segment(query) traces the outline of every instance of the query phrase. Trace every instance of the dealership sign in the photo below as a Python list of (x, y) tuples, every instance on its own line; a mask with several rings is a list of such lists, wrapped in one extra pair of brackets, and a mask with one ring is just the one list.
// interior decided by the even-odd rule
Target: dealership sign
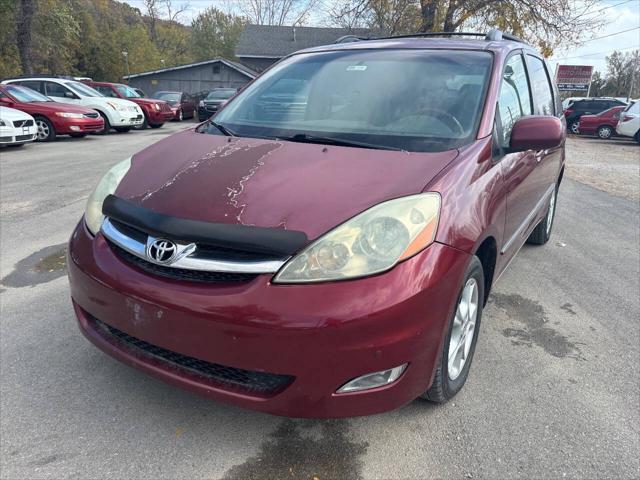
[(564, 91), (588, 91), (591, 81), (593, 66), (569, 65), (558, 65), (556, 73), (556, 82), (559, 90)]

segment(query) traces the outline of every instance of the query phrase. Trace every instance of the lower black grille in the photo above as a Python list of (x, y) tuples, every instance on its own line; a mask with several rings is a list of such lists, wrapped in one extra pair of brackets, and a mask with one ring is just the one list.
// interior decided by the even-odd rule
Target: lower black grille
[(97, 331), (109, 339), (120, 343), (140, 354), (164, 361), (173, 366), (213, 381), (219, 384), (224, 388), (262, 395), (272, 395), (281, 391), (291, 384), (294, 379), (293, 376), (252, 371), (225, 366), (208, 362), (184, 355), (153, 345), (110, 326), (87, 314)]
[(146, 272), (156, 275), (177, 280), (208, 283), (238, 283), (251, 281), (257, 277), (256, 274), (216, 272), (193, 270), (169, 267), (152, 263), (138, 257), (130, 253), (108, 240), (107, 241), (112, 250), (123, 260)]
[(16, 141), (21, 141), (30, 140), (34, 138), (34, 136), (33, 134), (29, 134), (27, 135), (19, 135), (15, 137)]
[(97, 113), (86, 113), (82, 116), (89, 118), (98, 118), (99, 116), (100, 115), (96, 112)]

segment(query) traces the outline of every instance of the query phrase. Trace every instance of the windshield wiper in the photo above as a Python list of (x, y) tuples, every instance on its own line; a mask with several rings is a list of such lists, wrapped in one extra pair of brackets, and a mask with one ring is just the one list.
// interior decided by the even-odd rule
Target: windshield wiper
[(230, 130), (226, 127), (210, 119), (209, 119), (208, 123), (216, 128), (222, 133), (227, 136), (233, 137), (237, 136), (234, 132)]
[(373, 144), (351, 140), (347, 140), (329, 137), (308, 135), (309, 134), (296, 134), (291, 136), (277, 136), (276, 139), (281, 140), (303, 143), (325, 144), (330, 145), (372, 149), (401, 151), (402, 149), (394, 147)]

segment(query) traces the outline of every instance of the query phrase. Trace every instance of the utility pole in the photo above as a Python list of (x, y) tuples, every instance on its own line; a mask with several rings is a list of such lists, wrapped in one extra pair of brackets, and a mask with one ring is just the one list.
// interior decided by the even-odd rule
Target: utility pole
[(128, 58), (128, 51), (122, 51), (122, 55), (124, 56), (126, 68), (127, 78), (127, 82), (128, 84), (130, 74)]

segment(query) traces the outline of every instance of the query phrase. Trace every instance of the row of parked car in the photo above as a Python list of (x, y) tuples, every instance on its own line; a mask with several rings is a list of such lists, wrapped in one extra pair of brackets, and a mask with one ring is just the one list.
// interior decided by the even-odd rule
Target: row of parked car
[(630, 137), (640, 143), (640, 102), (627, 102), (614, 98), (582, 98), (569, 100), (566, 105), (564, 112), (567, 123), (567, 127), (571, 133), (583, 135), (595, 135), (602, 139), (610, 139), (616, 135)]
[(107, 82), (96, 82), (88, 78), (58, 77), (23, 77), (6, 79), (0, 83), (0, 145), (19, 146), (32, 141), (54, 141), (58, 135), (69, 135), (73, 137), (83, 137), (89, 134), (108, 134), (112, 128), (119, 132), (126, 132), (132, 129), (159, 128), (166, 122), (172, 120), (179, 121), (197, 116), (200, 121), (206, 120), (235, 93), (236, 89), (215, 89), (198, 104), (194, 98), (184, 92), (158, 91), (149, 99), (144, 92), (124, 84)]

